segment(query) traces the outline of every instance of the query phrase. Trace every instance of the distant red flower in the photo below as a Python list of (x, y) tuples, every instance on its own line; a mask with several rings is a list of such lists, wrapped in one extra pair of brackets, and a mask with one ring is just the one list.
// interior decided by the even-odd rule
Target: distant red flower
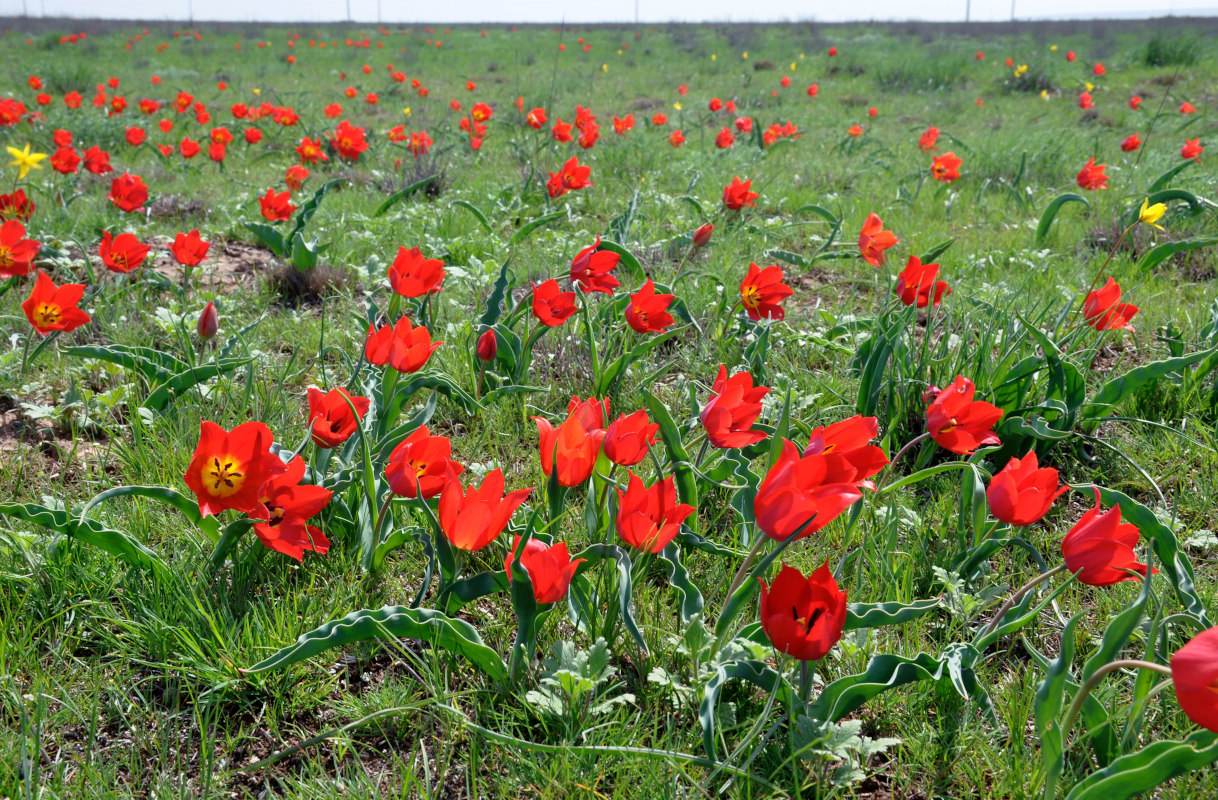
[(550, 178), (547, 184), (547, 190), (550, 197), (555, 198), (561, 196), (569, 191), (576, 191), (592, 186), (590, 179), (591, 166), (580, 165), (577, 157), (572, 157), (565, 162), (558, 173), (549, 173)]
[(1134, 110), (1139, 110), (1140, 106), (1142, 102), (1142, 97), (1138, 96), (1132, 96), (1129, 101), (1129, 107)]
[(654, 443), (659, 427), (658, 423), (651, 423), (646, 410), (640, 410), (628, 415), (622, 415), (608, 427), (603, 446), (604, 453), (612, 462), (621, 466), (633, 466), (643, 460), (646, 456), (650, 445)]
[(309, 411), (308, 422), (310, 427), (312, 440), (318, 447), (333, 448), (345, 442), (354, 434), (370, 405), (370, 400), (365, 397), (350, 394), (345, 388), (339, 387), (324, 393), (315, 387), (308, 387), (307, 392)]
[[(65, 94), (64, 99), (65, 106), (72, 109), (79, 109), (83, 99), (79, 92), (73, 90)], [(0, 124), (3, 124), (3, 112), (0, 110)]]
[(297, 145), (296, 150), (300, 157), (302, 164), (310, 164), (319, 161), (327, 161), (328, 157), (325, 153), (320, 142), (312, 139), (306, 136), (302, 138), (300, 143)]
[(720, 131), (715, 140), (716, 147), (723, 149), (729, 148), (735, 143), (735, 138), (730, 129), (726, 127)]
[(552, 138), (561, 143), (571, 142), (573, 138), (572, 131), (573, 126), (569, 123), (564, 123), (561, 119), (557, 119), (551, 130)]
[(678, 129), (671, 133), (668, 140), (670, 145), (675, 148), (678, 148), (686, 141), (682, 131)]
[(927, 431), (939, 446), (959, 455), (969, 455), (982, 445), (1002, 444), (992, 429), (1005, 412), (986, 401), (974, 401), (975, 387), (972, 381), (962, 376), (957, 376), (953, 383), (938, 393), (927, 410)]
[(448, 467), (438, 506), (438, 517), (442, 530), (453, 546), (467, 552), (480, 550), (500, 535), (515, 511), (528, 497), (532, 489), (518, 490), (504, 495), (504, 478), (501, 468), (488, 473), (479, 487), (462, 487), (454, 470)]
[(1076, 55), (1075, 51), (1071, 50), (1066, 53), (1066, 59), (1068, 62), (1072, 62), (1076, 60)]
[(146, 141), (147, 135), (146, 131), (142, 128), (138, 126), (133, 126), (126, 128), (125, 139), (129, 146), (134, 147), (138, 147)]
[(1095, 164), (1095, 159), (1093, 156), (1089, 161), (1077, 175), (1077, 183), (1082, 189), (1093, 190), (1106, 189), (1107, 185), (1108, 177), (1105, 173), (1106, 165), (1102, 164)]
[(936, 180), (949, 183), (960, 178), (959, 168), (963, 161), (951, 151), (942, 155), (934, 157), (931, 168), (932, 177)]
[(532, 308), (534, 316), (541, 323), (549, 327), (558, 327), (577, 312), (577, 307), (575, 303), (576, 295), (573, 291), (566, 292), (562, 291), (557, 281), (552, 278), (534, 287), (532, 294)]
[(0, 126), (12, 126), (17, 124), (27, 112), (25, 105), (19, 101), (12, 99), (4, 98), (0, 98)]
[(449, 468), (455, 476), (463, 472), (464, 467), (451, 459), (451, 441), (446, 437), (432, 435), (426, 426), (421, 426), (394, 448), (390, 455), (386, 468), (386, 476), (390, 489), (394, 494), (412, 499), (420, 495), (427, 500), (436, 496), (443, 490)]
[(662, 113), (657, 113), (652, 117), (651, 122), (652, 125), (657, 127), (666, 125), (668, 121), (668, 116)]
[(1087, 110), (1094, 107), (1094, 102), (1092, 96), (1089, 91), (1083, 91), (1079, 97), (1078, 102), (1079, 109)]
[(648, 278), (644, 285), (635, 293), (630, 296), (630, 303), (625, 312), (626, 321), (632, 329), (639, 333), (661, 332), (674, 322), (673, 317), (666, 311), (675, 298), (675, 294), (656, 294), (653, 280)]
[(761, 270), (755, 263), (750, 263), (748, 272), (739, 287), (741, 303), (750, 318), (755, 321), (763, 318), (782, 320), (786, 314), (780, 303), (793, 294), (793, 290), (783, 282), (784, 277), (782, 268), (774, 264)]
[(1199, 159), (1205, 148), (1200, 143), (1200, 138), (1187, 140), (1181, 150), (1181, 157), (1187, 160)]
[(1183, 101), (1178, 109), (1181, 114), (1189, 115), (1195, 113), (1197, 109), (1193, 104), (1187, 101)]
[(1093, 74), (1098, 76), (1106, 74), (1106, 69), (1102, 63), (1098, 62), (1093, 66)]
[(783, 439), (780, 455), (759, 485), (753, 506), (757, 526), (768, 536), (777, 541), (784, 541), (802, 529), (799, 538), (803, 538), (822, 529), (863, 496), (850, 479), (854, 473), (853, 469), (840, 460), (817, 454), (801, 456), (797, 447), (789, 440)]
[(1218, 628), (1211, 628), (1199, 634), (1177, 650), (1171, 659), (1171, 677), (1178, 703), (1190, 720), (1212, 732), (1218, 733)]
[(351, 124), (345, 120), (340, 122), (330, 140), (332, 145), (342, 158), (352, 161), (357, 161), (363, 152), (370, 146), (366, 139), (366, 134), (363, 128)]
[(289, 468), (269, 449), (275, 438), (265, 424), (255, 421), (247, 422), (227, 432), (213, 421), (202, 421), (199, 440), (184, 477), (186, 484), (197, 496), (200, 514), (210, 517), (229, 508), (265, 519), (270, 515), (262, 499), (261, 489), (269, 481), (286, 473)]
[(657, 481), (650, 487), (645, 486), (641, 478), (630, 471), (626, 490), (617, 489), (618, 509), (616, 520), (616, 531), (623, 541), (635, 550), (650, 553), (659, 553), (676, 537), (684, 520), (695, 510), (693, 506), (677, 502), (674, 480), (671, 476)]
[(692, 242), (694, 246), (699, 248), (704, 247), (710, 242), (714, 228), (713, 224), (707, 223), (696, 229), (692, 236)]
[(723, 103), (718, 97), (714, 97), (708, 104), (708, 107), (711, 112), (716, 112), (720, 111), (723, 107)]
[(111, 271), (122, 274), (130, 273), (142, 265), (152, 248), (139, 242), (133, 233), (120, 233), (117, 237), (113, 237), (109, 231), (104, 231), (99, 248), (99, 254), (106, 268)]
[(545, 108), (537, 107), (530, 110), (526, 116), (526, 124), (535, 130), (539, 130), (545, 126), (547, 122), (547, 116)]
[(319, 528), (307, 524), (307, 520), (319, 513), (328, 505), (333, 493), (324, 487), (299, 483), (305, 476), (306, 464), (298, 454), (292, 460), (283, 474), (270, 479), (262, 486), (259, 499), (267, 513), (255, 512), (250, 515), (259, 522), (254, 526), (254, 533), (266, 547), (301, 562), (305, 550), (323, 554), (329, 551), (329, 541)]
[(863, 133), (863, 128), (856, 123), (849, 128), (847, 132), (849, 136), (856, 138), (860, 137)]
[(27, 196), (24, 189), (19, 188), (10, 194), (0, 194), (0, 220), (17, 220), (28, 222), (35, 210), (35, 205)]
[[(528, 574), (536, 602), (542, 605), (556, 603), (564, 597), (578, 567), (585, 559), (571, 560), (566, 542), (558, 542), (552, 545), (547, 545), (536, 539), (529, 539), (525, 544), (519, 562)], [(518, 535), (503, 564), (510, 584), (512, 580), (511, 566), (520, 540)]]
[(73, 145), (73, 133), (64, 129), (56, 129), (53, 133), (53, 143), (58, 147), (67, 147)]
[(622, 257), (617, 253), (606, 250), (599, 250), (601, 240), (599, 235), (594, 244), (581, 250), (572, 261), (570, 269), (570, 279), (573, 285), (580, 286), (585, 292), (592, 293), (597, 292), (613, 295), (613, 290), (621, 284), (612, 272)]
[(1069, 490), (1068, 486), (1059, 486), (1059, 475), (1057, 470), (1052, 468), (1040, 468), (1035, 451), (1030, 451), (1023, 459), (1012, 457), (1005, 467), (993, 477), (987, 490), (987, 499), (990, 510), (996, 519), (1015, 526), (1026, 526), (1041, 520), (1057, 498)]
[(484, 102), (476, 102), (471, 109), (471, 117), (477, 122), (484, 122), (490, 119), (493, 115), (493, 110), (489, 105)]
[(148, 199), (148, 190), (140, 177), (126, 173), (113, 179), (108, 199), (116, 206), (128, 214), (141, 210)]
[(612, 119), (614, 131), (616, 135), (624, 135), (634, 127), (635, 120), (632, 114), (628, 114), (623, 118), (619, 118), (615, 116)]
[(767, 434), (762, 431), (752, 431), (751, 427), (760, 415), (762, 408), (762, 400), (771, 389), (763, 386), (755, 386), (751, 374), (744, 370), (728, 378), (726, 366), (720, 364), (718, 375), (712, 386), (712, 396), (699, 414), (711, 445), (723, 449), (745, 447), (766, 439)]
[(411, 248), (399, 247), (398, 254), (389, 269), (388, 275), (393, 290), (404, 297), (415, 298), (440, 291), (444, 275), (444, 264), (442, 260), (425, 258), (418, 247)]
[(103, 174), (113, 171), (109, 161), (110, 156), (108, 152), (101, 150), (99, 146), (94, 146), (85, 151), (84, 155), (85, 163), (85, 169), (89, 172), (95, 174)]
[(938, 263), (923, 264), (917, 256), (910, 256), (906, 266), (899, 275), (896, 287), (896, 293), (905, 305), (916, 305), (920, 309), (932, 304), (938, 307), (943, 296), (951, 294), (952, 290), (945, 281), (936, 280), (939, 269)]
[(8, 278), (27, 275), (31, 271), (33, 259), (37, 257), (41, 247), (38, 241), (25, 238), (26, 232), (25, 226), (18, 220), (8, 220), (0, 224), (0, 278)]
[(62, 174), (75, 174), (78, 170), (81, 162), (81, 158), (75, 149), (70, 146), (62, 146), (55, 151), (51, 156), (50, 161), (53, 169)]
[(1138, 133), (1133, 133), (1122, 141), (1120, 146), (1122, 151), (1127, 152), (1137, 151), (1141, 146), (1141, 142)]
[(309, 170), (303, 166), (297, 164), (289, 167), (286, 172), (285, 177), (285, 183), (291, 191), (300, 191), (304, 183), (308, 178), (310, 174)]
[(919, 149), (924, 152), (928, 152), (932, 150), (936, 147), (939, 134), (939, 129), (934, 126), (930, 126), (921, 135), (918, 142)]
[(180, 143), (179, 148), (182, 156), (187, 159), (193, 158), (200, 152), (201, 148), (198, 142), (188, 137), (183, 137)]
[(1134, 550), (1141, 533), (1135, 524), (1121, 522), (1121, 510), (1119, 505), (1103, 512), (1098, 487), (1095, 491), (1095, 506), (1087, 511), (1063, 538), (1060, 548), (1068, 570), (1077, 574), (1078, 580), (1088, 585), (1104, 587), (1135, 578), (1135, 574), (1146, 575), (1147, 565), (1137, 561)]
[(818, 96), (819, 90), (819, 85), (814, 83), (808, 86), (806, 92), (809, 97), (814, 98)]
[(1139, 308), (1132, 304), (1120, 302), (1122, 295), (1121, 286), (1110, 276), (1105, 285), (1099, 289), (1092, 291), (1084, 301), (1083, 316), (1088, 325), (1097, 330), (1132, 329), (1129, 323), (1138, 312)]
[(841, 638), (847, 615), (847, 595), (839, 589), (826, 562), (809, 577), (783, 563), (771, 587), (761, 580), (760, 608), (759, 614), (762, 628), (775, 649), (802, 661), (817, 661), (824, 657)]
[(892, 232), (883, 230), (883, 224), (881, 218), (874, 213), (870, 213), (867, 218), (860, 232), (858, 243), (860, 254), (870, 264), (877, 267), (882, 266), (885, 262), (885, 251), (896, 245), (899, 241)]
[(751, 207), (759, 194), (751, 191), (751, 179), (741, 182), (739, 178), (734, 176), (731, 183), (724, 188), (722, 201), (725, 207), (731, 210), (739, 210), (745, 207)]
[(262, 215), (270, 222), (288, 220), (297, 208), (291, 201), (291, 196), (289, 192), (276, 193), (273, 189), (268, 189), (265, 195), (258, 198)]
[(44, 336), (56, 331), (70, 332), (90, 321), (90, 317), (77, 306), (85, 289), (85, 284), (65, 284), (58, 286), (41, 270), (37, 270), (35, 284), (30, 295), (21, 305), (22, 309), (30, 323), (39, 334)]

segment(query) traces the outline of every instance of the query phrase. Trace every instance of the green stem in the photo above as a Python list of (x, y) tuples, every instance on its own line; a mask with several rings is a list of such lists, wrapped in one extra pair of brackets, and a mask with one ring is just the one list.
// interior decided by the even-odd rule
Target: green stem
[(1007, 612), (1025, 595), (1040, 583), (1052, 576), (1066, 570), (1066, 564), (1062, 563), (1046, 572), (1042, 573), (1026, 583), (1018, 589), (1007, 599), (987, 626), (983, 633), (983, 637), (996, 629)]
[(1067, 713), (1061, 731), (1063, 741), (1065, 741), (1072, 726), (1086, 699), (1094, 688), (1105, 675), (1119, 669), (1146, 669), (1170, 676), (1172, 670), (1167, 666), (1147, 661), (1132, 659), (1125, 659), (1111, 662), (1100, 667), (1079, 689)]
[(727, 595), (730, 598), (744, 581), (746, 574), (768, 537), (759, 531), (755, 531), (756, 540), (737, 572), (728, 590)]
[(1089, 287), (1083, 297), (1083, 304), (1076, 310), (1076, 315), (1081, 314), (1087, 298), (1095, 288), (1096, 285), (1119, 248), (1128, 234), (1139, 223), (1135, 223), (1124, 229), (1117, 241), (1094, 276)]

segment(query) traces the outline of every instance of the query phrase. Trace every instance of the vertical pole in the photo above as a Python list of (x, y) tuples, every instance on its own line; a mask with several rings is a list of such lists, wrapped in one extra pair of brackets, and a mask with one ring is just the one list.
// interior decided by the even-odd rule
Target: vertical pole
[(970, 21), (971, 11), (971, 0), (966, 0), (966, 10), (965, 21), (966, 23)]

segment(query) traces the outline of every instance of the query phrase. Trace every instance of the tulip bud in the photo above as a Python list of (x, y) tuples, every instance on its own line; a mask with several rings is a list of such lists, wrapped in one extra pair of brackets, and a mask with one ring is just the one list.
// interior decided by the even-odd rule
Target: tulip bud
[(711, 223), (707, 223), (698, 228), (693, 235), (693, 242), (694, 246), (700, 248), (705, 246), (710, 242), (714, 227)]
[(200, 338), (205, 341), (209, 340), (216, 335), (218, 328), (218, 315), (213, 302), (209, 302), (200, 314), (197, 324), (197, 332)]
[(938, 387), (934, 385), (930, 385), (924, 392), (922, 396), (922, 401), (928, 405), (934, 402), (934, 400), (938, 397), (942, 390)]
[(478, 358), (484, 362), (490, 362), (496, 357), (497, 351), (497, 341), (495, 333), (493, 329), (488, 329), (479, 337), (476, 347), (476, 354)]

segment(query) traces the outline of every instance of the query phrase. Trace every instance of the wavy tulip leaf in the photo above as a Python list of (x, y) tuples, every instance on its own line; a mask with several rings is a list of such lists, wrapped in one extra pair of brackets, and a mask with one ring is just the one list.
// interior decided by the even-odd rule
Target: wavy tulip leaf
[(1181, 741), (1158, 741), (1140, 750), (1117, 758), (1106, 767), (1089, 775), (1072, 788), (1065, 800), (1126, 800), (1154, 788), (1176, 776), (1204, 767), (1218, 760), (1218, 734), (1199, 729)]
[(389, 196), (376, 210), (373, 214), (374, 217), (381, 217), (395, 205), (410, 196), (423, 189), (439, 177), (439, 173), (425, 178), (398, 191)]
[(509, 268), (512, 258), (508, 257), (502, 265), (493, 287), (491, 295), (487, 302), (487, 308), (479, 321), (484, 326), (492, 326), (496, 324), (503, 313), (505, 300), (510, 301), (510, 287), (511, 273)]
[(197, 501), (169, 487), (136, 485), (117, 487), (99, 493), (88, 501), (79, 516), (84, 517), (89, 509), (111, 499), (122, 497), (142, 497), (166, 503), (181, 512), (191, 523), (195, 525), (214, 543), (220, 539), (220, 523), (215, 517), (205, 517), (200, 513)]
[(682, 553), (675, 541), (669, 543), (659, 554), (660, 564), (667, 574), (669, 584), (678, 596), (678, 604), (683, 624), (688, 625), (691, 619), (700, 614), (704, 607), (704, 599), (697, 585), (691, 579), (684, 564)]
[(848, 604), (847, 615), (843, 630), (850, 630), (881, 627), (902, 624), (922, 616), (942, 606), (942, 597), (914, 601), (907, 604), (896, 602), (862, 603)]
[(800, 215), (806, 212), (811, 212), (821, 217), (831, 225), (838, 225), (839, 219), (834, 213), (819, 205), (809, 204), (800, 207), (791, 212), (794, 215)]
[(1144, 270), (1151, 270), (1167, 259), (1176, 254), (1218, 245), (1218, 236), (1211, 235), (1190, 239), (1159, 244), (1144, 253), (1137, 263), (1137, 267)]
[(1041, 242), (1047, 235), (1059, 211), (1065, 203), (1079, 202), (1089, 207), (1090, 203), (1085, 197), (1076, 193), (1065, 193), (1051, 201), (1043, 213), (1037, 228), (1035, 239), (1037, 243)]
[(152, 392), (145, 400), (142, 407), (161, 412), (174, 399), (181, 396), (197, 385), (220, 375), (225, 374), (253, 362), (253, 358), (229, 358), (198, 365), (175, 375)]
[(719, 666), (704, 686), (699, 709), (699, 717), (703, 733), (703, 742), (706, 753), (713, 759), (717, 759), (716, 724), (715, 714), (720, 693), (729, 681), (735, 679), (745, 680), (757, 686), (768, 693), (777, 693), (780, 702), (785, 704), (788, 697), (793, 691), (782, 675), (772, 668), (760, 661), (750, 659)]
[(169, 354), (152, 348), (117, 345), (102, 346), (85, 345), (64, 348), (64, 352), (68, 355), (101, 360), (129, 369), (135, 369), (151, 382), (158, 383), (169, 380), (173, 375), (189, 368), (189, 364)]
[(840, 678), (827, 685), (808, 708), (809, 715), (818, 720), (836, 722), (882, 692), (910, 683), (925, 680), (937, 681), (946, 676), (946, 666), (941, 660), (923, 652), (913, 659), (894, 655), (877, 655), (872, 658), (864, 672)]
[(311, 658), (332, 648), (378, 638), (416, 638), (467, 659), (494, 680), (504, 680), (508, 671), (497, 653), (483, 643), (476, 629), (467, 622), (449, 617), (439, 611), (398, 606), (386, 606), (380, 609), (368, 609), (356, 611), (301, 635), (294, 644), (284, 648), (242, 672), (249, 674), (284, 668)]
[(1091, 420), (1096, 420), (1108, 414), (1114, 405), (1129, 397), (1143, 387), (1168, 374), (1180, 371), (1218, 352), (1218, 348), (1196, 352), (1176, 358), (1170, 358), (1145, 364), (1107, 381), (1101, 389), (1083, 409), (1083, 417)]
[(445, 588), (437, 600), (437, 604), (442, 606), (449, 615), (454, 614), (462, 607), (482, 597), (501, 591), (507, 591), (510, 587), (505, 571), (482, 572), (474, 576), (455, 581)]
[[(680, 502), (697, 507), (698, 501), (698, 493), (697, 484), (690, 456), (683, 443), (680, 432), (664, 404), (644, 388), (642, 390), (651, 419), (660, 426), (659, 431), (672, 463), (675, 486)], [(686, 524), (692, 530), (696, 531), (696, 516), (691, 516)]]
[(511, 237), (509, 241), (509, 246), (514, 247), (526, 239), (536, 230), (557, 221), (566, 219), (568, 214), (564, 211), (559, 211), (548, 214), (530, 221), (521, 226)]
[(95, 520), (87, 519), (81, 522), (64, 510), (52, 509), (36, 504), (0, 503), (0, 515), (12, 517), (53, 530), (70, 537), (94, 546), (119, 558), (133, 567), (158, 572), (169, 570), (158, 555), (124, 533), (103, 526)]

